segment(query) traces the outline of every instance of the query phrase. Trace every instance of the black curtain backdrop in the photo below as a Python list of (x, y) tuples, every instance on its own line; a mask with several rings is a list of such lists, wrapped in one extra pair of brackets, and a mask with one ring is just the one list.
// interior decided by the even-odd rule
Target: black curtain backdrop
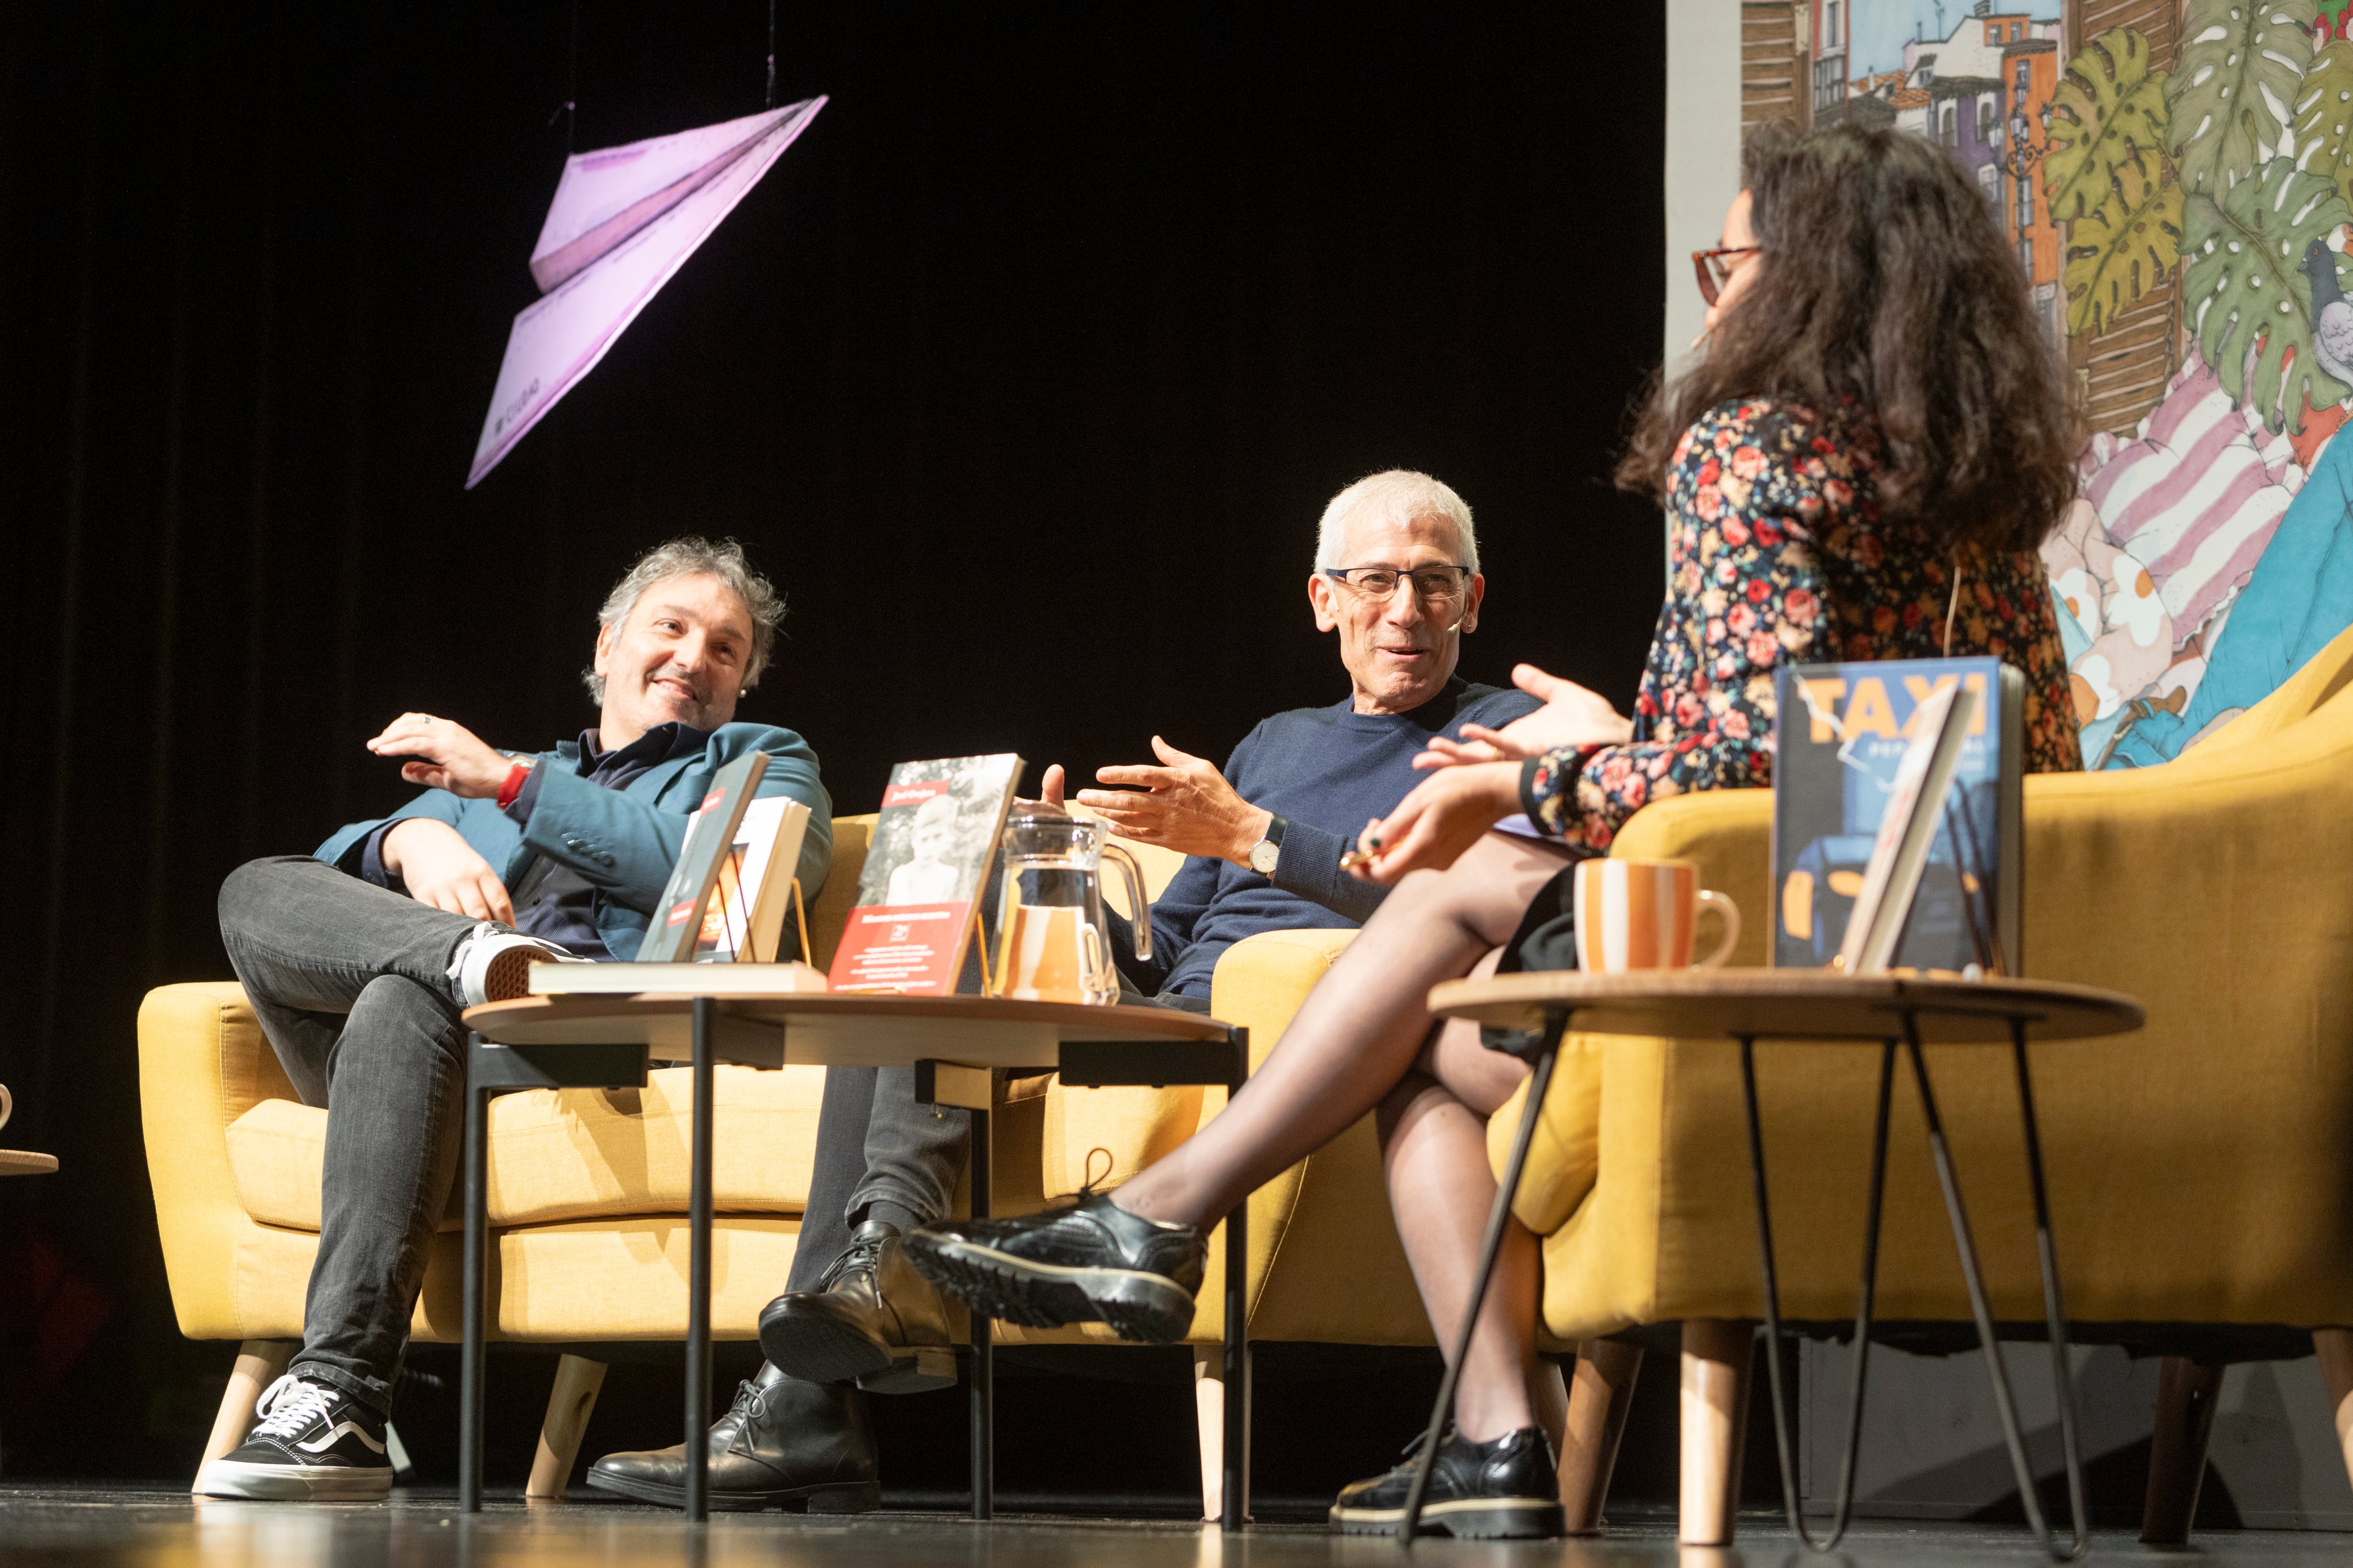
[[(1303, 602), (1315, 518), (1332, 491), (1372, 468), (1411, 465), (1448, 479), (1477, 510), (1491, 594), (1463, 671), (1496, 682), (1524, 658), (1630, 700), (1662, 582), (1657, 514), (1605, 482), (1628, 403), (1659, 353), (1664, 45), (1662, 8), (1550, 5), (1044, 7), (780, 6), (777, 101), (828, 92), (833, 102), (586, 379), (475, 492), (461, 488), (512, 314), (536, 297), (525, 265), (566, 149), (567, 6), (85, 4), (0, 10), (0, 469), (7, 547), (0, 919), (11, 1005), (0, 1069), (19, 1107), (0, 1144), (59, 1153), (59, 1175), (0, 1182), (0, 1426), (10, 1471), (185, 1476), (229, 1355), (173, 1328), (140, 1141), (134, 1011), (150, 986), (228, 974), (212, 920), (220, 879), (247, 857), (299, 851), (408, 791), (360, 742), (406, 708), (456, 716), (498, 745), (537, 748), (593, 721), (579, 681), (602, 593), (643, 547), (685, 531), (737, 536), (790, 596), (786, 640), (742, 715), (807, 734), (841, 813), (871, 810), (893, 760), (1004, 749), (1082, 769), (1145, 758), (1150, 735), (1219, 759), (1265, 713), (1344, 696), (1345, 676)], [(596, 0), (578, 8), (576, 147), (586, 151), (761, 108), (768, 11), (756, 0), (643, 6)]]

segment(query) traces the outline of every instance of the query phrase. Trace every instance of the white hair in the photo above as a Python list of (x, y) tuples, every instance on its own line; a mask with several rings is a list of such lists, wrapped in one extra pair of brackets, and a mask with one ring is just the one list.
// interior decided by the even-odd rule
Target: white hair
[(1432, 515), (1451, 522), (1458, 535), (1460, 558), (1456, 563), (1474, 574), (1480, 571), (1478, 547), (1471, 509), (1451, 487), (1426, 473), (1393, 468), (1362, 478), (1332, 497), (1320, 520), (1315, 565), (1318, 570), (1364, 563), (1343, 561), (1345, 525), (1358, 514), (1401, 528)]

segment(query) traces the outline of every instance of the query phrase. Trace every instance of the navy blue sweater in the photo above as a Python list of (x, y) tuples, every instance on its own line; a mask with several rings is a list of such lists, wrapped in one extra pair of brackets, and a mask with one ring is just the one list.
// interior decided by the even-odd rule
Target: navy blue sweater
[(1306, 928), (1346, 929), (1362, 924), (1388, 892), (1342, 871), (1338, 860), (1369, 819), (1389, 813), (1421, 777), (1409, 764), (1434, 733), (1457, 738), (1465, 721), (1496, 729), (1540, 706), (1525, 692), (1469, 683), (1457, 678), (1431, 702), (1407, 714), (1359, 715), (1345, 700), (1330, 707), (1288, 710), (1265, 719), (1236, 747), (1222, 772), (1245, 801), (1282, 816), (1287, 826), (1273, 880), (1219, 858), (1192, 856), (1152, 905), (1154, 960), (1138, 963), (1124, 922), (1113, 911), (1114, 952), (1126, 973), (1145, 993), (1175, 993), (1207, 1000), (1216, 963), (1228, 946), (1259, 931)]

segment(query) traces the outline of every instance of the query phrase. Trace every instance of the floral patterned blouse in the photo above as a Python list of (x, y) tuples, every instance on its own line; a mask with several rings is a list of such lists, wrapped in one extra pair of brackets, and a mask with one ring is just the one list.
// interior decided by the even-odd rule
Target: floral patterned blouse
[(1670, 464), (1671, 583), (1636, 703), (1634, 741), (1618, 745), (1567, 748), (1529, 761), (1522, 776), (1523, 805), (1542, 831), (1596, 853), (1606, 851), (1624, 820), (1650, 801), (1702, 789), (1770, 785), (1777, 668), (1779, 663), (1944, 657), (1947, 612), (1953, 610), (1949, 656), (2000, 656), (2025, 674), (2024, 743), (2031, 771), (2078, 770), (2082, 763), (2060, 635), (2043, 564), (2031, 552), (1965, 561), (1956, 610), (1951, 563), (1881, 524), (1875, 491), (1881, 447), (1867, 420), (1824, 421), (1805, 408), (1757, 400), (1719, 404), (1685, 432)]

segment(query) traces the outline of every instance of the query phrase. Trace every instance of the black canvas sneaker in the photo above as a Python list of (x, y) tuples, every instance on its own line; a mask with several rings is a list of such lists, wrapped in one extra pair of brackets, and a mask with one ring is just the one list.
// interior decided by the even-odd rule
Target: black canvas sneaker
[[(1442, 1443), (1428, 1485), (1417, 1534), (1446, 1534), (1463, 1539), (1542, 1539), (1565, 1534), (1555, 1458), (1543, 1429), (1531, 1426), (1482, 1444), (1470, 1444), (1451, 1430)], [(1393, 1533), (1401, 1520), (1421, 1446), (1419, 1439), (1408, 1451), (1401, 1465), (1384, 1475), (1344, 1488), (1328, 1515), (1335, 1531), (1356, 1534)]]
[(1196, 1227), (1152, 1221), (1122, 1210), (1106, 1195), (1094, 1195), (1070, 1205), (1015, 1219), (945, 1220), (920, 1226), (904, 1240), (905, 1256), (921, 1275), (987, 1316), (1035, 1328), (1100, 1320), (1126, 1340), (1160, 1343), (1175, 1342), (1189, 1330), (1205, 1267), (1206, 1243)]
[(383, 1500), (391, 1491), (395, 1472), (387, 1452), (385, 1417), (334, 1387), (289, 1374), (275, 1381), (256, 1404), (260, 1421), (240, 1447), (202, 1468), (194, 1490), (199, 1496), (277, 1500)]

